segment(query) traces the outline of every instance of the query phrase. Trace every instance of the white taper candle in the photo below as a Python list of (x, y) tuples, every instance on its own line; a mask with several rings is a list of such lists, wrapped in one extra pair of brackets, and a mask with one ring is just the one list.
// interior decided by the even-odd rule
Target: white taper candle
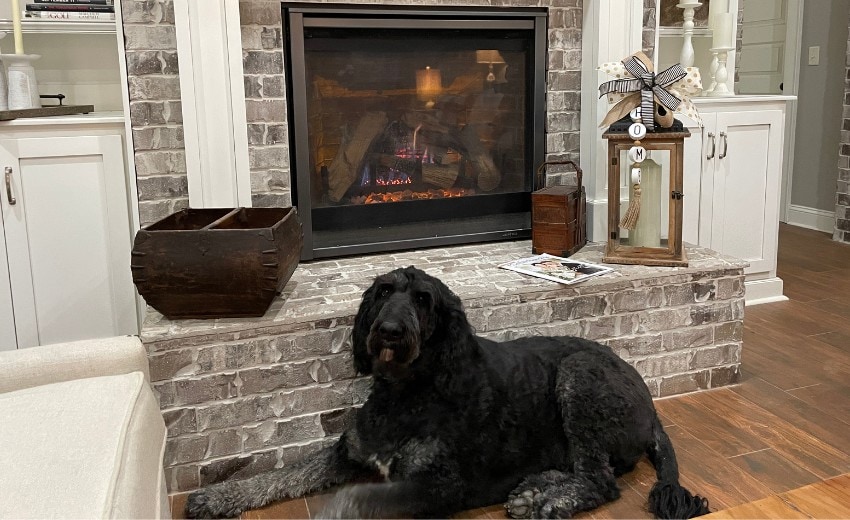
[(24, 54), (21, 21), (21, 12), (19, 2), (19, 0), (11, 0), (12, 16), (15, 50), (15, 54)]
[(729, 12), (729, 0), (710, 0), (709, 5), (709, 11), (708, 15), (709, 27), (713, 29), (715, 21), (713, 17), (717, 14)]

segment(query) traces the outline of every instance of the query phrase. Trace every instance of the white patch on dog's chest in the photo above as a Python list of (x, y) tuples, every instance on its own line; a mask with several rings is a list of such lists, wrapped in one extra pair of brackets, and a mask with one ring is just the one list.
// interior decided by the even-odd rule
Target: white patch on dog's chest
[(388, 459), (379, 459), (377, 454), (374, 454), (369, 457), (368, 461), (375, 466), (384, 478), (388, 479), (392, 463), (395, 460), (391, 457)]

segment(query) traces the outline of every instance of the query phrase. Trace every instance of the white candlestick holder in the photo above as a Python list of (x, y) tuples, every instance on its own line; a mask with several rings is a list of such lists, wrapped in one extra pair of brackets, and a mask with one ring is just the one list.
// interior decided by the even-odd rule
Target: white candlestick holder
[(700, 1), (694, 0), (689, 1), (684, 1), (678, 4), (677, 7), (683, 9), (683, 44), (680, 56), (679, 63), (684, 67), (689, 67), (694, 65), (694, 50), (692, 42), (692, 38), (694, 29), (694, 21), (693, 23), (695, 9), (702, 5)]
[(40, 108), (41, 106), (35, 71), (31, 63), (40, 57), (40, 55), (29, 54), (0, 54), (0, 59), (7, 64), (8, 100), (8, 110), (14, 110), (36, 108)]
[(727, 60), (729, 51), (734, 50), (734, 47), (720, 47), (718, 48), (712, 48), (711, 51), (717, 58), (718, 64), (713, 80), (714, 88), (706, 95), (713, 97), (720, 97), (733, 96), (734, 92), (730, 91), (727, 84), (728, 79)]
[(716, 77), (717, 70), (719, 65), (718, 54), (717, 52), (712, 52), (712, 59), (709, 71), (710, 75), (711, 82), (709, 86), (703, 90), (702, 95), (707, 95), (715, 89), (717, 84)]

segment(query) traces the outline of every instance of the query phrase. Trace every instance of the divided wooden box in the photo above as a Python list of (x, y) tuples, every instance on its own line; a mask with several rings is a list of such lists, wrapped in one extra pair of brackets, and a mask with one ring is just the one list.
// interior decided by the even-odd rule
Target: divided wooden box
[(140, 230), (135, 237), (131, 265), (134, 283), (146, 302), (169, 319), (244, 317), (262, 317), (278, 292), (282, 290), (298, 265), (303, 241), (301, 224), (295, 208), (223, 208), (219, 209), (184, 209)]
[(534, 254), (548, 253), (557, 256), (568, 257), (580, 250), (587, 242), (586, 227), (586, 201), (585, 192), (582, 182), (582, 170), (573, 161), (549, 161), (544, 163), (537, 169), (537, 185), (543, 187), (546, 167), (550, 165), (566, 164), (571, 166), (576, 170), (577, 186), (560, 185), (547, 187), (532, 192), (532, 250)]

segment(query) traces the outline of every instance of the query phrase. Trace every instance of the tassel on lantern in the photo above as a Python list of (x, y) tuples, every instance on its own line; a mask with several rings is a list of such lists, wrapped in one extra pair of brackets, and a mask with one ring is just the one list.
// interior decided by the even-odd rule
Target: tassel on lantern
[(628, 230), (633, 230), (637, 225), (640, 213), (641, 203), (641, 191), (640, 184), (636, 183), (634, 186), (634, 197), (629, 201), (629, 205), (625, 214), (619, 223), (621, 227)]

